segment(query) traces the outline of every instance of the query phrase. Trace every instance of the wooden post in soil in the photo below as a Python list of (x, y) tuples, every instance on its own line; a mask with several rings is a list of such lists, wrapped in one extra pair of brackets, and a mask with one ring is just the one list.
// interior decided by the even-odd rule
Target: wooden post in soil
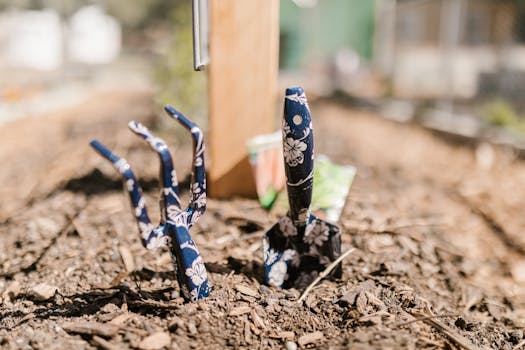
[(209, 192), (212, 197), (227, 198), (237, 195), (254, 197), (256, 193), (245, 141), (256, 135), (275, 131), (276, 94), (278, 87), (279, 0), (211, 0), (210, 4), (209, 77), (209, 127), (208, 148), (210, 156), (208, 171)]

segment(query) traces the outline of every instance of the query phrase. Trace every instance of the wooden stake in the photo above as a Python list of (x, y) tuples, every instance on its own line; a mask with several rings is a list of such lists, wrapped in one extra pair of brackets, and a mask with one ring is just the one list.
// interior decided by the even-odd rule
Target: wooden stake
[(210, 112), (208, 146), (211, 161), (208, 166), (209, 192), (211, 196), (225, 198), (237, 195), (253, 197), (257, 195), (246, 148), (246, 141), (253, 136), (274, 131), (275, 126), (278, 66), (279, 18), (279, 0), (252, 0), (248, 1), (230, 0), (210, 0), (210, 31), (209, 100)]

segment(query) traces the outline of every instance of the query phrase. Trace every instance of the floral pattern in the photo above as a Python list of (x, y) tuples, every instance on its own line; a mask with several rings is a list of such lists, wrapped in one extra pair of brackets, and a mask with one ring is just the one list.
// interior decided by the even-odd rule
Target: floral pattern
[(328, 240), (330, 230), (327, 224), (319, 219), (315, 219), (310, 222), (306, 227), (303, 239), (303, 241), (309, 245), (319, 246), (319, 247), (323, 246), (324, 242)]
[(268, 243), (265, 239), (263, 243), (265, 246), (265, 257), (264, 262), (266, 266), (270, 266), (267, 272), (267, 283), (274, 286), (281, 287), (287, 277), (288, 266), (293, 259), (298, 255), (294, 249), (288, 249), (281, 253), (278, 252), (268, 247)]
[(199, 257), (193, 260), (192, 265), (189, 269), (188, 267), (185, 272), (188, 277), (190, 277), (193, 283), (198, 286), (201, 285), (208, 279), (206, 270), (202, 259), (199, 255)]
[(279, 221), (279, 228), (283, 234), (283, 235), (288, 237), (291, 236), (296, 236), (297, 234), (297, 229), (293, 223), (293, 222), (289, 216), (283, 216)]
[(114, 163), (115, 168), (116, 168), (119, 173), (124, 174), (128, 171), (129, 171), (130, 167), (126, 160), (124, 159), (120, 159)]
[(264, 236), (263, 241), (264, 261), (265, 265), (271, 265), (276, 261), (278, 257), (278, 253), (273, 249), (269, 247), (268, 239)]
[(154, 230), (155, 228), (153, 224), (146, 222), (138, 221), (139, 230), (141, 234), (142, 239), (145, 241), (148, 239)]
[(195, 198), (193, 200), (197, 207), (202, 207), (206, 205), (206, 195), (205, 193), (201, 193)]
[(298, 103), (304, 106), (309, 110), (309, 107), (307, 99), (305, 93), (300, 89), (302, 91), (300, 91), (293, 93), (286, 94), (285, 98), (291, 101), (297, 102)]
[(91, 146), (104, 157), (113, 163), (115, 167), (124, 178), (125, 188), (128, 192), (138, 225), (143, 245), (149, 249), (155, 249), (169, 244), (174, 261), (180, 288), (186, 300), (193, 301), (209, 296), (210, 287), (204, 262), (194, 242), (189, 234), (189, 230), (206, 209), (206, 188), (204, 158), (204, 143), (202, 131), (190, 120), (170, 106), (164, 107), (169, 116), (176, 120), (192, 134), (194, 142), (193, 170), (190, 205), (185, 209), (180, 208), (178, 182), (169, 149), (163, 140), (155, 136), (144, 126), (136, 121), (128, 124), (132, 131), (143, 138), (158, 154), (161, 160), (162, 196), (161, 204), (162, 220), (160, 225), (156, 227), (152, 224), (147, 213), (145, 200), (142, 196), (142, 191), (129, 165), (126, 160), (117, 156), (99, 142), (95, 140), (91, 142)]
[(172, 182), (171, 187), (177, 187), (178, 185), (178, 181), (176, 173), (176, 170), (172, 170), (171, 175)]
[[(303, 288), (311, 282), (328, 264), (336, 259), (341, 253), (341, 240), (339, 228), (312, 215), (309, 210), (313, 184), (313, 131), (310, 113), (305, 93), (300, 87), (286, 89), (285, 104), (282, 126), (283, 148), (289, 205), (290, 209), (288, 214), (282, 218), (266, 233), (263, 241), (265, 276), (268, 284), (286, 288), (290, 287)], [(337, 269), (331, 274), (337, 276), (341, 271)]]
[[(177, 222), (178, 220), (177, 218), (182, 214), (182, 210), (180, 207), (173, 205), (169, 205), (171, 206), (167, 206), (166, 211), (166, 219), (171, 221), (173, 223)], [(181, 223), (182, 224), (183, 220)]]
[(135, 211), (135, 215), (136, 217), (140, 217), (143, 212), (145, 208), (145, 201), (143, 197), (140, 197), (137, 203), (137, 204), (134, 209)]
[(303, 163), (304, 159), (304, 152), (307, 148), (306, 143), (292, 138), (286, 138), (283, 145), (284, 147), (284, 157), (287, 164), (292, 167), (296, 166)]
[(165, 246), (168, 244), (168, 237), (162, 234), (158, 234), (160, 235), (153, 235), (149, 237), (148, 242), (147, 240), (146, 248), (152, 250)]
[[(285, 231), (281, 230), (282, 219), (267, 232), (263, 240), (265, 275), (266, 283), (279, 287), (293, 287), (298, 289), (303, 288), (310, 282), (329, 264), (338, 258), (341, 253), (341, 237), (339, 228), (332, 224), (321, 220), (311, 213), (307, 225), (303, 227), (296, 227), (297, 235), (290, 235)], [(337, 268), (331, 275), (336, 277), (341, 274)], [(284, 222), (291, 222), (290, 217)]]
[(282, 129), (283, 139), (286, 135), (290, 134), (291, 130), (290, 126), (288, 124), (284, 118), (283, 120), (282, 125)]
[(271, 266), (271, 267), (268, 274), (268, 284), (278, 287), (282, 286), (287, 276), (287, 272), (288, 266), (286, 262), (287, 261), (279, 260)]

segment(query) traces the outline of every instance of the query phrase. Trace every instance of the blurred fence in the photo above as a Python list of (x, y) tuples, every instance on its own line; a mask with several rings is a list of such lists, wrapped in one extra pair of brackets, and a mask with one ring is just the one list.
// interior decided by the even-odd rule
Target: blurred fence
[(501, 97), (518, 103), (525, 88), (525, 9), (523, 1), (489, 0), (378, 0), (376, 4), (374, 51), (374, 59), (376, 66), (391, 79), (394, 96), (436, 99), (461, 99)]
[(386, 108), (394, 117), (407, 119), (417, 115), (427, 127), (464, 137), (479, 139), (489, 139), (498, 143), (510, 145), (525, 155), (525, 43), (525, 1), (521, 0), (376, 0), (373, 66), (380, 71), (389, 83), (389, 94), (396, 100)]

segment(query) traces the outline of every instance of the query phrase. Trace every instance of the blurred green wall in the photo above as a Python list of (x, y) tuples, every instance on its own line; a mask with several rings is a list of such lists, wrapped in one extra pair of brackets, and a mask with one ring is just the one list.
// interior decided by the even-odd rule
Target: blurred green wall
[(353, 48), (363, 59), (371, 59), (372, 48), (374, 11), (374, 0), (318, 0), (316, 6), (312, 8), (300, 8), (291, 0), (280, 0), (280, 67), (286, 69), (296, 69), (309, 60), (323, 58), (330, 56), (340, 48)]

